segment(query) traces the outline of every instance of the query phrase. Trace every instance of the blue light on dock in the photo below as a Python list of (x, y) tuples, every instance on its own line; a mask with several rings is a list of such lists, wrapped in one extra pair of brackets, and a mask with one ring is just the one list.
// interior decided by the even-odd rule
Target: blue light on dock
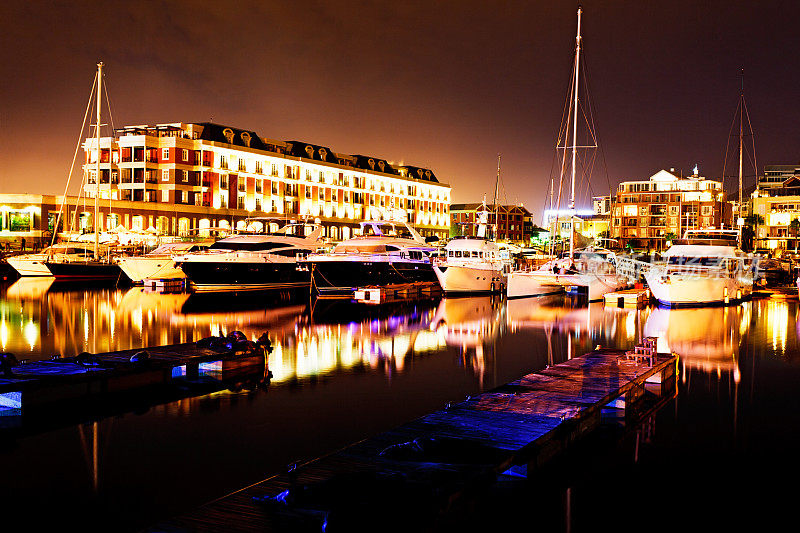
[(172, 368), (171, 377), (174, 378), (182, 377), (186, 376), (186, 365), (182, 365), (177, 367)]
[(0, 417), (9, 414), (7, 410), (17, 410), (22, 408), (22, 391), (12, 391), (10, 392), (0, 393)]

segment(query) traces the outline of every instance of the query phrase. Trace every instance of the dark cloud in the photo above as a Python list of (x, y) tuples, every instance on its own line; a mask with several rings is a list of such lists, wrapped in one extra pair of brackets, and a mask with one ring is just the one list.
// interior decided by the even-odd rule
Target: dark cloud
[[(371, 154), (395, 161), (429, 166), (453, 186), (453, 201), (476, 201), (493, 189), (497, 153), (502, 153), (504, 183), (508, 201), (520, 201), (540, 213), (550, 172), (563, 102), (568, 88), (575, 31), (575, 6), (568, 2), (321, 2), (4, 2), (0, 8), (0, 189), (4, 192), (60, 192), (71, 158), (97, 60), (105, 61), (115, 125), (179, 121), (215, 121), (258, 131), (263, 137), (304, 139), (345, 152)], [(705, 175), (718, 176), (722, 171), (725, 146), (739, 91), (739, 69), (745, 67), (748, 102), (756, 134), (759, 164), (798, 161), (796, 89), (799, 76), (796, 61), (798, 8), (794, 2), (740, 3), (678, 0), (671, 2), (584, 2), (584, 46), (597, 127), (608, 171), (598, 159), (590, 187), (578, 186), (583, 195), (602, 193), (619, 180), (643, 178), (663, 167), (691, 168), (697, 162)]]

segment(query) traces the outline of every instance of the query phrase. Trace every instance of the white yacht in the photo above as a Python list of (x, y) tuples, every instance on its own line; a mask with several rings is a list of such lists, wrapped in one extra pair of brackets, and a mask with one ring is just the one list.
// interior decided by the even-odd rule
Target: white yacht
[(511, 262), (494, 241), (478, 237), (456, 237), (448, 242), (445, 248), (445, 257), (435, 260), (433, 268), (443, 290), (448, 293), (505, 292), (507, 275), (511, 267)]
[(727, 304), (741, 301), (751, 295), (758, 258), (741, 251), (737, 245), (739, 235), (737, 230), (709, 229), (705, 230), (687, 230), (682, 240), (677, 240), (662, 256), (663, 262), (650, 268), (645, 277), (652, 294), (663, 306), (699, 306)]
[(237, 234), (217, 241), (205, 250), (173, 256), (176, 265), (180, 268), (197, 291), (233, 291), (307, 288), (311, 284), (308, 271), (299, 267), (298, 261), (317, 250), (323, 243), (319, 240), (322, 228), (317, 224), (289, 223), (275, 233), (257, 234)]
[(353, 296), (354, 291), (359, 287), (430, 282), (437, 283), (431, 261), (431, 255), (437, 249), (405, 222), (379, 220), (360, 223), (361, 235), (338, 243), (330, 253), (318, 253), (309, 255), (303, 263), (311, 272), (314, 287), (320, 295), (341, 296)]
[(22, 276), (51, 276), (53, 275), (47, 265), (48, 262), (58, 262), (83, 261), (94, 256), (93, 246), (89, 243), (71, 242), (58, 243), (46, 248), (38, 253), (20, 255), (7, 257), (7, 262), (11, 266)]
[(147, 254), (138, 256), (125, 256), (117, 259), (117, 263), (128, 278), (134, 283), (142, 283), (147, 278), (158, 279), (185, 278), (184, 272), (174, 262), (173, 257), (177, 255), (183, 255), (207, 249), (214, 242), (210, 240), (198, 242), (179, 242), (162, 244)]

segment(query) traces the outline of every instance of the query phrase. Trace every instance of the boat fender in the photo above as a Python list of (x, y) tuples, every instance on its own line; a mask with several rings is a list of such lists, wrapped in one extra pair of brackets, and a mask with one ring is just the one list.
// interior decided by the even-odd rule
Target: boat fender
[(130, 357), (130, 363), (141, 363), (146, 362), (150, 360), (150, 355), (148, 351), (143, 350), (136, 353)]

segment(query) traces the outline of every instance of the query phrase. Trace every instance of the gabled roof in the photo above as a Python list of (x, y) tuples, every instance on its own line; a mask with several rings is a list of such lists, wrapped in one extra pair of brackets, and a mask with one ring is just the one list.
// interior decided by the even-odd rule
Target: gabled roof
[(800, 176), (794, 175), (786, 179), (783, 183), (783, 187), (800, 187)]

